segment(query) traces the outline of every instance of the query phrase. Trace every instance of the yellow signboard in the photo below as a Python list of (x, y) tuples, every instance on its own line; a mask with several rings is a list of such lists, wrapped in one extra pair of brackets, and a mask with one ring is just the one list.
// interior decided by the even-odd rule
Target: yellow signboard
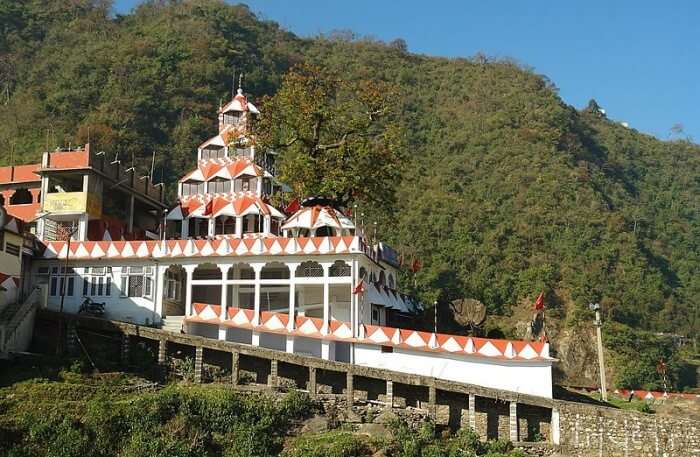
[(76, 192), (63, 192), (61, 193), (50, 193), (44, 198), (43, 205), (43, 212), (59, 214), (70, 214), (83, 213), (87, 212), (91, 219), (96, 219), (101, 217), (102, 213), (102, 205), (101, 196), (96, 193)]
[(43, 211), (49, 213), (82, 213), (86, 211), (87, 193), (83, 192), (61, 192), (57, 193), (50, 193), (44, 196), (43, 203)]

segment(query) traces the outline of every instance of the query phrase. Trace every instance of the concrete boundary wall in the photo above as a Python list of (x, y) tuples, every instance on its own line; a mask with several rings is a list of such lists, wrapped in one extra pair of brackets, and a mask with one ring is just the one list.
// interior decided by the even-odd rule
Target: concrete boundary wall
[(346, 405), (378, 404), (388, 408), (417, 408), (433, 418), (439, 424), (448, 425), (452, 428), (471, 427), (484, 439), (506, 439), (518, 443), (527, 442), (528, 447), (546, 447), (550, 451), (573, 457), (679, 457), (700, 456), (700, 422), (652, 415), (527, 395), (423, 376), (361, 366), (231, 342), (177, 333), (126, 323), (73, 315), (60, 315), (54, 311), (40, 310), (38, 318), (51, 320), (64, 319), (70, 327), (122, 334), (115, 340), (127, 345), (128, 352), (129, 339), (138, 338), (158, 346), (158, 363), (166, 369), (169, 357), (168, 346), (187, 347), (195, 354), (195, 380), (202, 383), (202, 366), (216, 360), (227, 360), (221, 365), (231, 369), (231, 384), (238, 385), (241, 372), (247, 372), (259, 384), (265, 384), (269, 387), (291, 386), (309, 391), (312, 396), (326, 394), (341, 395)]

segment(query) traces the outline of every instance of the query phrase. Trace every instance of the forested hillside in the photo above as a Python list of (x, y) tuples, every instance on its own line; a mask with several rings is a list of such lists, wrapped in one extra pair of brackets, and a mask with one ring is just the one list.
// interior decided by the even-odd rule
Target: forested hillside
[[(244, 88), (256, 99), (276, 92), (283, 74), (296, 63), (307, 62), (333, 70), (348, 79), (369, 78), (395, 83), (400, 89), (401, 119), (409, 148), (395, 210), (389, 213), (363, 208), (369, 220), (377, 220), (380, 234), (410, 258), (419, 258), (425, 267), (417, 274), (416, 292), (429, 302), (467, 296), (484, 302), (492, 315), (508, 315), (528, 307), (539, 291), (545, 291), (548, 310), (563, 329), (589, 320), (587, 303), (599, 300), (608, 319), (624, 325), (612, 334), (623, 366), (634, 351), (648, 351), (644, 370), (651, 371), (660, 354), (670, 358), (674, 383), (687, 371), (673, 347), (651, 336), (626, 338), (624, 328), (698, 336), (700, 321), (700, 146), (686, 141), (663, 141), (610, 121), (593, 106), (580, 112), (562, 102), (552, 81), (514, 63), (482, 57), (450, 59), (410, 54), (401, 39), (388, 44), (341, 34), (302, 40), (271, 22), (258, 20), (245, 6), (230, 6), (216, 0), (148, 2), (127, 16), (112, 16), (109, 3), (94, 0), (0, 1), (0, 163), (37, 161), (44, 149), (90, 142), (100, 149), (145, 168), (154, 150), (157, 154), (156, 178), (171, 184), (194, 164), (196, 146), (214, 131), (216, 106), (230, 96), (232, 70), (245, 73)], [(621, 383), (659, 385), (639, 375), (638, 380)]]

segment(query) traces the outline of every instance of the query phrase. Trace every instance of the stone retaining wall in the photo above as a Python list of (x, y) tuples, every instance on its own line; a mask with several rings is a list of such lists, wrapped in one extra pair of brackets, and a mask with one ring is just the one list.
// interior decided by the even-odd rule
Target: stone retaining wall
[(559, 408), (560, 422), (559, 426), (562, 455), (577, 457), (685, 457), (700, 456), (700, 422), (682, 419), (579, 404), (561, 401)]

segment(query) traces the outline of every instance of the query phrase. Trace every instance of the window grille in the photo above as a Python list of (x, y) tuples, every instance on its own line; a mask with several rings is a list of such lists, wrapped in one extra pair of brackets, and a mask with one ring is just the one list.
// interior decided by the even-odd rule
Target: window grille
[[(123, 269), (121, 279), (121, 297), (139, 297), (152, 298), (153, 294), (153, 280), (152, 276), (153, 272), (153, 268), (151, 267), (131, 266)], [(111, 289), (111, 282), (108, 287)]]
[(351, 266), (342, 261), (337, 261), (330, 267), (329, 274), (332, 277), (343, 277), (351, 275)]
[(316, 262), (310, 261), (302, 263), (296, 270), (296, 277), (323, 277), (324, 275), (323, 267)]
[(139, 297), (143, 296), (143, 290), (144, 280), (143, 276), (129, 276), (128, 287), (128, 297)]

